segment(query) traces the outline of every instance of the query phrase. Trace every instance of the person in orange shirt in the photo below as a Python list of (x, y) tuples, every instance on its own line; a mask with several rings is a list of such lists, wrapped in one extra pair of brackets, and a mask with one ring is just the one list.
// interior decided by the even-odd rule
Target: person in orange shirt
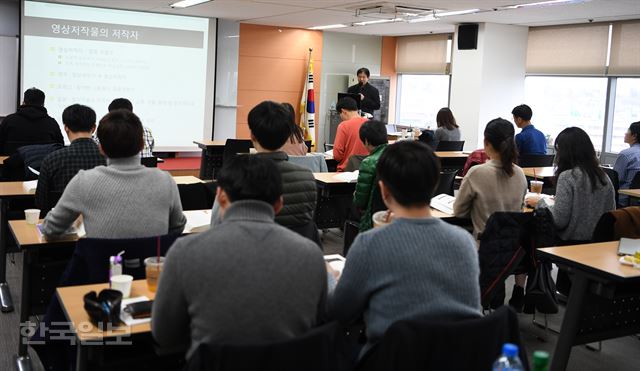
[(340, 115), (342, 121), (338, 126), (334, 143), (333, 152), (333, 158), (338, 162), (337, 171), (344, 171), (350, 157), (356, 155), (365, 157), (370, 153), (361, 141), (359, 137), (359, 132), (361, 125), (368, 119), (361, 117), (358, 113), (357, 102), (353, 98), (345, 97), (337, 101), (336, 110)]

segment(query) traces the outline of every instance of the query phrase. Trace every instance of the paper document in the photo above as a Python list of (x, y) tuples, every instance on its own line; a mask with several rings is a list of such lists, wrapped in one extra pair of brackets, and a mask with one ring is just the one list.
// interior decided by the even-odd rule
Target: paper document
[(335, 179), (346, 182), (352, 183), (357, 181), (359, 173), (359, 170), (357, 170), (353, 172), (342, 172), (335, 175), (334, 176)]
[[(72, 237), (76, 237), (81, 238), (86, 236), (86, 233), (83, 222), (81, 224), (76, 227), (77, 226), (72, 226), (60, 236), (53, 238), (53, 240), (62, 239)], [(40, 223), (41, 224), (37, 224), (37, 229), (40, 235), (41, 236), (45, 236), (44, 235), (42, 231), (42, 224)]]
[(151, 317), (147, 318), (135, 319), (128, 313), (123, 310), (127, 305), (139, 302), (149, 301), (149, 298), (145, 296), (140, 296), (138, 297), (128, 298), (122, 300), (121, 305), (120, 318), (123, 323), (127, 326), (139, 325), (140, 324), (148, 323), (151, 321)]
[(455, 197), (451, 196), (447, 194), (441, 194), (432, 198), (431, 201), (430, 206), (435, 209), (448, 214), (453, 215), (453, 205), (455, 201)]
[(191, 233), (202, 232), (210, 228), (211, 218), (211, 210), (194, 210), (184, 211), (185, 216), (187, 220), (184, 231), (186, 233)]
[(338, 254), (333, 254), (329, 255), (324, 255), (324, 260), (335, 270), (341, 273), (342, 273), (346, 260), (344, 257)]
[(36, 180), (32, 180), (34, 181), (24, 181), (23, 184), (24, 191), (30, 193), (34, 193), (36, 190), (38, 181)]

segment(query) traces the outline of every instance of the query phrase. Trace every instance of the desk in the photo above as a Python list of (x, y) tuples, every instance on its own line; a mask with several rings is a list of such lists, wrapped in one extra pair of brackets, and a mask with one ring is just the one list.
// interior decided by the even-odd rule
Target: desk
[(537, 167), (533, 168), (523, 168), (523, 173), (524, 171), (525, 176), (533, 178), (534, 176), (543, 180), (554, 177), (555, 175), (555, 168), (553, 167)]
[(199, 179), (213, 179), (213, 169), (222, 167), (222, 159), (226, 140), (202, 140), (200, 141), (193, 141), (202, 151), (200, 170)]
[[(38, 230), (36, 226), (27, 224), (25, 220), (13, 220), (8, 223), (10, 230), (23, 254), (22, 279), (22, 292), (20, 312), (20, 323), (26, 323), (30, 315), (43, 314), (54, 292), (55, 287), (73, 253), (78, 236), (70, 235), (63, 238), (50, 241), (45, 239)], [(192, 227), (184, 233), (196, 233), (208, 229), (207, 225), (203, 225), (203, 220), (210, 221), (210, 209), (188, 211), (184, 212), (187, 219), (187, 226)], [(19, 341), (17, 364), (22, 365), (30, 363), (27, 353), (27, 343)]]
[(619, 263), (617, 253), (618, 241), (609, 242), (537, 249), (538, 255), (549, 260), (573, 273), (572, 285), (563, 321), (550, 368), (551, 371), (558, 371), (566, 369), (572, 346), (640, 333), (640, 323), (637, 318), (640, 307), (640, 270)]
[(443, 158), (468, 158), (471, 152), (463, 151), (437, 151), (433, 153), (438, 157), (442, 159)]
[(316, 184), (318, 189), (318, 198), (314, 215), (316, 224), (319, 229), (338, 228), (343, 227), (348, 211), (351, 206), (354, 191), (355, 191), (356, 182), (346, 182), (334, 177), (340, 173), (331, 172), (325, 173), (313, 173), (316, 180)]
[[(640, 199), (640, 189), (621, 189), (618, 191), (620, 195), (621, 194), (629, 196), (631, 198), (636, 199)], [(628, 204), (631, 205), (631, 204), (632, 203)]]
[[(150, 322), (129, 327), (124, 325), (103, 331), (94, 326), (84, 308), (83, 297), (87, 292), (94, 291), (99, 292), (104, 289), (109, 287), (107, 283), (101, 284), (61, 287), (56, 290), (57, 295), (66, 317), (71, 324), (75, 336), (77, 340), (77, 349), (76, 370), (80, 371), (89, 369), (87, 363), (90, 350), (98, 348), (99, 345), (108, 345), (109, 341), (124, 344), (125, 338), (129, 338), (137, 334), (150, 334), (151, 330)], [(155, 293), (149, 291), (146, 284), (146, 280), (136, 280), (132, 282), (131, 297), (141, 296), (145, 296), (152, 300), (155, 298)]]
[(9, 287), (6, 280), (6, 268), (7, 240), (7, 213), (8, 205), (12, 199), (26, 198), (33, 197), (36, 191), (25, 191), (22, 181), (14, 181), (12, 182), (0, 182), (0, 311), (5, 312), (9, 312), (13, 311), (13, 303)]

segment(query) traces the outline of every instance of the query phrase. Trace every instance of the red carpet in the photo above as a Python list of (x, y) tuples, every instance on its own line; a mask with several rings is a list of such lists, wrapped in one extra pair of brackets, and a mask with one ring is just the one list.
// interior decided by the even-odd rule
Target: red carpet
[(201, 157), (185, 157), (183, 158), (170, 158), (164, 159), (164, 162), (158, 164), (158, 168), (168, 171), (175, 170), (186, 170), (199, 169), (200, 167)]

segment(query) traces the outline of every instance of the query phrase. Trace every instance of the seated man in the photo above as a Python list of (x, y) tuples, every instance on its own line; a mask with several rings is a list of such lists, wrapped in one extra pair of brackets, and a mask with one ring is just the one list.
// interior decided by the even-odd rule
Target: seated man
[(72, 225), (77, 218), (82, 215), (87, 238), (133, 238), (157, 236), (173, 233), (181, 233), (187, 221), (183, 213), (177, 185), (169, 173), (155, 168), (147, 168), (141, 165), (139, 154), (143, 146), (143, 132), (142, 125), (138, 117), (130, 111), (122, 109), (111, 112), (101, 119), (97, 130), (101, 151), (106, 155), (108, 166), (99, 166), (89, 170), (82, 170), (69, 182), (56, 206), (47, 215), (42, 226), (42, 232), (47, 237), (54, 237), (64, 234)]
[(322, 253), (314, 243), (275, 223), (273, 218), (283, 207), (283, 191), (281, 175), (274, 163), (263, 156), (244, 155), (233, 158), (223, 169), (219, 177), (216, 198), (219, 202), (222, 221), (219, 227), (177, 240), (168, 252), (153, 307), (152, 335), (160, 347), (167, 350), (189, 348), (188, 356), (202, 342), (230, 344), (251, 344), (282, 341), (302, 335), (318, 323), (318, 319), (323, 316), (326, 297), (327, 281)]
[(16, 113), (10, 115), (5, 118), (0, 125), (0, 154), (9, 156), (15, 153), (16, 149), (21, 146), (31, 144), (57, 143), (64, 144), (64, 140), (59, 126), (55, 119), (49, 116), (45, 107), (44, 108), (45, 94), (41, 90), (34, 88), (30, 88), (24, 92), (23, 104), (18, 108)]
[(399, 320), (419, 317), (440, 320), (480, 317), (479, 263), (475, 242), (469, 233), (459, 227), (448, 224), (431, 216), (429, 204), (439, 178), (439, 167), (437, 158), (423, 142), (403, 141), (388, 146), (381, 155), (376, 168), (383, 201), (394, 214), (394, 220), (388, 225), (359, 234), (349, 250), (344, 269), (335, 289), (331, 291), (335, 276), (330, 275), (330, 293), (328, 305), (328, 317), (347, 323), (364, 315), (368, 342), (361, 354), (381, 339), (388, 327)]
[(360, 139), (368, 150), (370, 155), (364, 159), (360, 165), (358, 177), (353, 202), (354, 206), (362, 211), (359, 227), (359, 231), (362, 232), (372, 228), (372, 204), (374, 197), (380, 197), (379, 189), (376, 180), (376, 166), (381, 155), (388, 144), (387, 133), (385, 124), (379, 121), (367, 121), (360, 127), (359, 134)]
[(36, 206), (43, 210), (49, 210), (57, 200), (49, 200), (50, 191), (62, 193), (71, 179), (81, 170), (91, 169), (97, 166), (106, 165), (106, 160), (100, 152), (99, 148), (91, 138), (96, 128), (96, 114), (90, 107), (74, 104), (64, 110), (62, 116), (65, 131), (71, 144), (67, 147), (52, 153), (45, 157), (41, 165), (35, 198)]
[(547, 142), (543, 133), (531, 124), (531, 119), (533, 114), (531, 108), (528, 106), (523, 104), (516, 107), (512, 110), (513, 119), (518, 128), (522, 129), (519, 134), (515, 135), (515, 139), (519, 155), (545, 155), (547, 150)]
[[(621, 151), (617, 158), (613, 169), (618, 173), (620, 189), (629, 189), (634, 178), (640, 171), (640, 121), (631, 124), (624, 137), (624, 142), (630, 145), (630, 147)], [(621, 206), (628, 206), (628, 196), (620, 194), (619, 202)]]
[[(143, 126), (143, 130), (144, 146), (141, 155), (142, 158), (153, 157), (152, 153), (155, 143), (151, 130), (145, 126)], [(116, 98), (110, 103), (108, 107), (108, 111), (111, 112), (118, 109), (126, 109), (133, 112), (133, 107), (131, 101), (125, 98)]]
[[(316, 207), (317, 187), (313, 173), (307, 168), (288, 162), (288, 154), (279, 150), (289, 138), (291, 133), (289, 126), (290, 114), (282, 105), (271, 101), (264, 101), (256, 106), (249, 112), (248, 119), (249, 128), (251, 132), (251, 139), (257, 152), (256, 156), (273, 160), (281, 174), (283, 185), (283, 195), (284, 205), (281, 212), (275, 217), (275, 221), (279, 224), (303, 234), (299, 228), (309, 225), (313, 220), (313, 215)], [(217, 202), (212, 215), (212, 225), (218, 224), (217, 211)]]
[(342, 121), (338, 126), (336, 133), (333, 150), (333, 158), (338, 162), (337, 171), (344, 171), (350, 157), (355, 155), (364, 158), (370, 153), (359, 138), (359, 131), (361, 126), (367, 119), (359, 115), (356, 101), (349, 97), (344, 97), (337, 102), (336, 110), (339, 114)]

